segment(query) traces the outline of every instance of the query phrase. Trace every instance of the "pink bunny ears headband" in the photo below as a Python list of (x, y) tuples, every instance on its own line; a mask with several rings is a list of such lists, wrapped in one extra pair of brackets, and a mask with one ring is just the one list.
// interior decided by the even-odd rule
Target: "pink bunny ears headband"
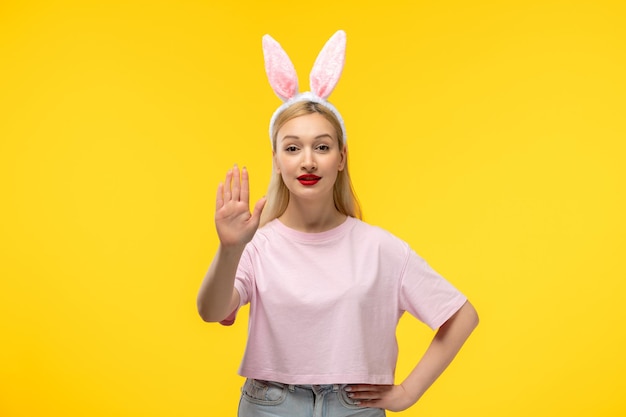
[(269, 129), (271, 138), (275, 120), (280, 113), (296, 102), (307, 101), (318, 103), (329, 109), (338, 119), (342, 129), (344, 144), (346, 140), (346, 131), (343, 119), (335, 107), (327, 100), (337, 84), (342, 72), (345, 59), (346, 35), (344, 31), (339, 30), (328, 40), (320, 52), (310, 73), (310, 85), (311, 91), (299, 93), (298, 88), (298, 78), (294, 67), (290, 59), (278, 42), (268, 35), (263, 36), (263, 48), (265, 63), (265, 69), (271, 86), (273, 90), (283, 103), (272, 115)]

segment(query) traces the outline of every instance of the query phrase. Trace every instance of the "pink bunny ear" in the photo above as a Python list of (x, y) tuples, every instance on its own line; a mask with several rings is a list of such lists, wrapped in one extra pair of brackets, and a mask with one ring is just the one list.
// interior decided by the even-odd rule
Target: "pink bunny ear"
[(281, 100), (286, 101), (295, 96), (298, 91), (298, 83), (296, 71), (290, 59), (278, 42), (274, 40), (271, 36), (265, 35), (262, 40), (265, 63), (265, 68), (271, 87)]
[(346, 39), (346, 35), (343, 30), (339, 30), (327, 41), (316, 60), (310, 74), (310, 85), (312, 92), (323, 99), (327, 99), (334, 89), (341, 75), (343, 68), (345, 59)]

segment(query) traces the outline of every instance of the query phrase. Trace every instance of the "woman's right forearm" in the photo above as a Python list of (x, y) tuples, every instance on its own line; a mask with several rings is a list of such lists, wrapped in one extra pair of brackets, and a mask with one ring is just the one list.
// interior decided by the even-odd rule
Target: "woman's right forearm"
[(197, 306), (199, 314), (204, 321), (211, 322), (218, 322), (224, 319), (231, 313), (235, 276), (238, 265), (245, 246), (224, 247), (220, 245), (208, 271), (201, 285), (197, 298)]

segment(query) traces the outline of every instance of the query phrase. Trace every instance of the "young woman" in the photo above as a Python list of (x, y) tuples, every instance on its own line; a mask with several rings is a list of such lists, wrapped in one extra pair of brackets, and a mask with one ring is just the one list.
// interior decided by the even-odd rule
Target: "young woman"
[[(345, 127), (339, 112), (326, 100), (341, 73), (346, 35), (340, 31), (331, 38), (320, 54), (311, 75), (313, 92), (298, 94), (297, 88), (285, 87), (284, 52), (270, 37), (264, 39), (267, 72), (274, 90), (286, 101), (275, 113), (270, 124), (274, 169), (267, 197), (258, 201), (250, 213), (248, 171), (233, 167), (217, 190), (215, 222), (220, 244), (198, 294), (198, 311), (205, 321), (232, 324), (240, 307), (250, 303), (248, 343), (239, 373), (246, 378), (239, 409), (239, 417), (258, 416), (286, 417), (315, 416), (349, 416), (370, 417), (385, 416), (385, 410), (400, 411), (413, 405), (451, 362), (478, 322), (476, 311), (463, 295), (433, 270), (405, 242), (385, 231), (360, 220), (359, 205), (353, 192), (348, 171)], [(398, 350), (395, 334), (398, 321), (405, 310), (437, 331), (432, 343), (408, 377), (400, 384), (393, 383)], [(275, 75), (277, 65), (283, 73)]]

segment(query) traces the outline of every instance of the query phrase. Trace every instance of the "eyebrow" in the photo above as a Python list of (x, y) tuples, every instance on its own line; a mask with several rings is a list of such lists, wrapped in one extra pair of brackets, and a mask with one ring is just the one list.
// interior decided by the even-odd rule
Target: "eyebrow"
[[(280, 139), (283, 141), (289, 139), (293, 139), (300, 140), (300, 137), (296, 135), (287, 135)], [(333, 138), (330, 134), (324, 133), (326, 134), (322, 134), (315, 137), (313, 138), (316, 140), (328, 137), (328, 138), (333, 139)]]

